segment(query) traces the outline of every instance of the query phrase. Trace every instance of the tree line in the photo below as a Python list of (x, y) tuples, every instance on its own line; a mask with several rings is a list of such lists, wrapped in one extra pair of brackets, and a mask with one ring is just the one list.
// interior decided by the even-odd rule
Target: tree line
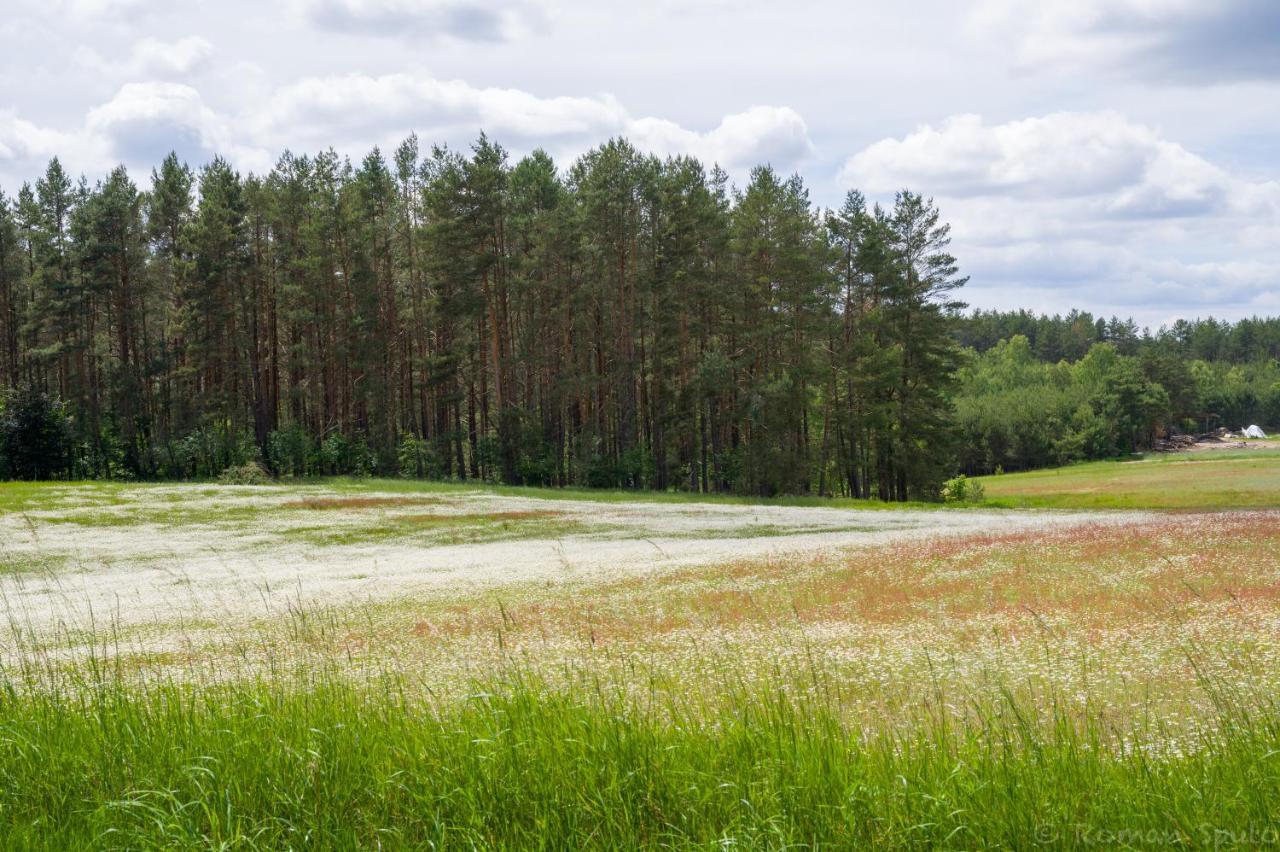
[(954, 397), (959, 470), (969, 475), (1030, 468), (1120, 456), (1151, 448), (1157, 441), (1173, 433), (1196, 434), (1223, 428), (1238, 430), (1250, 424), (1280, 425), (1280, 319), (1245, 319), (1235, 323), (1212, 320), (1179, 321), (1155, 332), (1140, 330), (1131, 320), (1096, 320), (1084, 311), (1054, 317), (1020, 312), (978, 312), (955, 320), (955, 335), (967, 345)]
[(0, 385), (10, 387), (0, 417), (0, 475), (156, 478), (206, 477), (251, 461), (275, 475), (366, 474), (710, 492), (842, 494), (891, 500), (932, 498), (956, 466), (953, 390), (962, 353), (954, 335), (959, 277), (946, 226), (932, 201), (905, 190), (886, 209), (851, 191), (838, 211), (817, 209), (800, 178), (757, 166), (744, 189), (690, 157), (658, 159), (619, 139), (593, 149), (563, 170), (542, 150), (512, 162), (502, 148), (483, 136), (466, 152), (405, 140), (389, 158), (376, 149), (356, 164), (330, 150), (310, 157), (285, 153), (267, 175), (242, 175), (220, 157), (195, 171), (172, 154), (154, 168), (144, 192), (121, 166), (93, 185), (72, 178), (55, 158), (39, 179), (0, 201)]
[(1065, 315), (1038, 314), (1025, 309), (1012, 311), (978, 310), (958, 318), (953, 330), (956, 338), (964, 347), (984, 352), (1017, 335), (1026, 337), (1035, 357), (1046, 362), (1077, 361), (1096, 343), (1110, 343), (1123, 355), (1153, 350), (1191, 360), (1246, 364), (1280, 359), (1280, 318), (1248, 318), (1233, 322), (1213, 318), (1179, 319), (1154, 331), (1139, 328), (1132, 318), (1096, 317), (1088, 311), (1074, 310)]

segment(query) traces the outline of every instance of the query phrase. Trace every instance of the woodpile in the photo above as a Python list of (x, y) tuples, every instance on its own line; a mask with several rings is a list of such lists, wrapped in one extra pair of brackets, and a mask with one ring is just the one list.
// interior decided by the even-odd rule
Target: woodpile
[(1177, 434), (1167, 435), (1154, 441), (1152, 447), (1153, 452), (1179, 452), (1189, 450), (1198, 444), (1215, 444), (1222, 445), (1230, 443), (1235, 446), (1242, 447), (1246, 444), (1240, 441), (1230, 441), (1234, 436), (1225, 429), (1219, 429), (1215, 431), (1194, 436), (1185, 434)]

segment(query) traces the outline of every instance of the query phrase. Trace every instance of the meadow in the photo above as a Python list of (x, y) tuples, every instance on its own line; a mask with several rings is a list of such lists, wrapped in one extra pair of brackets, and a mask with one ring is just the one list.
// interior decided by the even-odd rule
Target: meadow
[(980, 478), (988, 504), (1022, 508), (1102, 509), (1196, 509), (1209, 510), (1276, 507), (1280, 490), (1280, 440), (1254, 441), (1249, 449), (1219, 449), (1187, 453), (1153, 454), (1130, 460), (1102, 461)]
[(390, 481), (321, 481), (269, 486), (0, 484), (0, 590), (7, 617), (0, 634), (0, 844), (7, 848), (1081, 848), (1254, 848), (1280, 843), (1280, 707), (1280, 453), (1254, 450), (1090, 465), (986, 480), (987, 506), (890, 510), (791, 500), (773, 503), (469, 488)]

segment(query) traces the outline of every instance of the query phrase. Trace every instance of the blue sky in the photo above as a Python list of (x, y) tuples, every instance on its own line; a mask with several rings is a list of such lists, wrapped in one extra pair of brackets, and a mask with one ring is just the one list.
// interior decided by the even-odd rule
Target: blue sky
[(803, 174), (818, 205), (836, 205), (849, 187), (886, 200), (902, 185), (933, 196), (954, 226), (954, 250), (971, 281), (964, 296), (975, 306), (1061, 311), (1076, 306), (1157, 326), (1178, 317), (1280, 315), (1280, 4), (1271, 0), (996, 0), (896, 2), (653, 0), (647, 3), (567, 0), (8, 0), (0, 32), (0, 186), (10, 196), (54, 154), (93, 180), (120, 161), (145, 185), (150, 166), (172, 147), (197, 166), (218, 151), (247, 171), (265, 171), (282, 150), (311, 151), (330, 146), (355, 156), (415, 131), (424, 140), (463, 146), (483, 128), (517, 156), (541, 145), (566, 166), (580, 152), (619, 133), (657, 153), (689, 153), (723, 164), (740, 183), (756, 161)]

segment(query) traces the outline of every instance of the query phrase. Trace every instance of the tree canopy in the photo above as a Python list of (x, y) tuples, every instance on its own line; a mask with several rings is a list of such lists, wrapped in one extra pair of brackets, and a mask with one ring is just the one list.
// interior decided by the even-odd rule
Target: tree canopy
[(886, 210), (852, 193), (839, 212), (817, 210), (800, 178), (759, 166), (741, 190), (720, 170), (686, 157), (658, 159), (616, 138), (561, 169), (541, 150), (512, 163), (504, 149), (483, 135), (467, 152), (423, 146), (411, 136), (388, 158), (375, 149), (356, 164), (330, 150), (309, 157), (286, 153), (267, 175), (242, 175), (220, 157), (194, 171), (172, 154), (156, 167), (144, 192), (121, 167), (94, 185), (73, 181), (55, 158), (41, 179), (0, 204), (0, 369), (4, 384), (60, 402), (72, 438), (66, 469), (76, 475), (149, 478), (208, 476), (255, 458), (275, 474), (378, 473), (555, 485), (672, 488), (757, 494), (835, 492), (897, 500), (933, 497), (954, 464), (951, 390), (961, 354), (951, 332), (960, 278), (941, 215), (931, 200), (904, 190)]
[(153, 169), (145, 191), (120, 166), (94, 185), (70, 177), (57, 159), (12, 198), (0, 192), (0, 391), (4, 438), (0, 475), (156, 478), (208, 477), (255, 460), (276, 475), (368, 474), (709, 492), (841, 494), (890, 500), (932, 499), (948, 476), (1120, 455), (1146, 448), (1168, 431), (1280, 422), (1280, 319), (1179, 321), (1154, 333), (1125, 318), (963, 310), (955, 294), (964, 284), (940, 210), (925, 196), (904, 190), (885, 208), (851, 191), (837, 210), (817, 209), (801, 179), (760, 165), (739, 190), (723, 171), (687, 157), (659, 159), (615, 138), (562, 169), (542, 150), (512, 162), (502, 147), (482, 135), (467, 152), (405, 140), (389, 158), (375, 149), (356, 164), (330, 150), (309, 157), (285, 152), (267, 175), (243, 175), (221, 157), (194, 170), (171, 154)]

